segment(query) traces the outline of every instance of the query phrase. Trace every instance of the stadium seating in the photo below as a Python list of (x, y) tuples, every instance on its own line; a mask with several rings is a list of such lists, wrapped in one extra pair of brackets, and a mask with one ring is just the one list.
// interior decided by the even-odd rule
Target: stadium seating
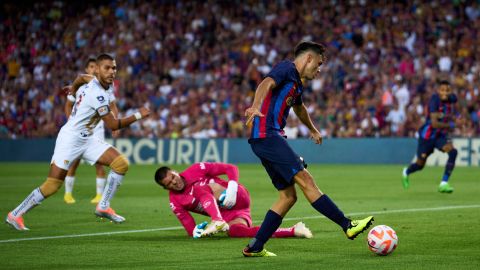
[[(207, 5), (200, 1), (175, 1), (156, 1), (152, 3), (113, 1), (108, 5), (86, 1), (76, 2), (49, 1), (20, 6), (8, 1), (1, 4), (0, 29), (0, 138), (54, 137), (66, 120), (63, 110), (65, 95), (60, 89), (83, 71), (84, 63), (89, 57), (105, 52), (114, 54), (119, 68), (116, 81), (118, 106), (122, 114), (131, 114), (131, 108), (146, 105), (154, 111), (151, 118), (122, 131), (122, 137), (181, 138), (244, 137), (250, 135), (242, 124), (244, 110), (250, 105), (256, 86), (275, 63), (284, 58), (291, 58), (293, 48), (298, 41), (308, 38), (328, 46), (328, 58), (318, 78), (305, 84), (304, 100), (322, 133), (329, 137), (363, 137), (414, 136), (426, 113), (426, 104), (439, 79), (449, 79), (459, 97), (459, 108), (464, 124), (455, 130), (457, 136), (480, 136), (479, 52), (477, 26), (480, 19), (480, 6), (469, 1), (443, 1), (441, 10), (435, 7), (436, 2), (398, 1), (363, 4), (367, 1), (349, 1), (349, 5), (335, 5), (335, 1), (304, 1), (300, 4), (287, 1), (270, 2), (260, 1), (239, 1), (241, 5), (229, 4), (229, 0)], [(287, 131), (291, 138), (308, 136), (307, 128), (300, 126)]]

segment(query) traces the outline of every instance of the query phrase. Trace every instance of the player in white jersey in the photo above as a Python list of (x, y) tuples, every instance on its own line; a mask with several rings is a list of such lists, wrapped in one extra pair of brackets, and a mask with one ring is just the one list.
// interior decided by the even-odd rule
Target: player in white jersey
[[(7, 214), (6, 222), (17, 230), (28, 230), (24, 224), (23, 215), (28, 211), (59, 190), (63, 183), (68, 170), (73, 162), (81, 157), (91, 164), (102, 164), (111, 168), (101, 200), (96, 207), (95, 214), (117, 223), (122, 223), (126, 219), (117, 214), (110, 206), (110, 202), (128, 169), (129, 164), (127, 159), (112, 146), (92, 135), (94, 129), (100, 120), (104, 121), (107, 127), (113, 130), (117, 130), (128, 126), (134, 122), (148, 116), (150, 112), (147, 108), (141, 108), (134, 114), (124, 118), (118, 119), (112, 114), (109, 107), (110, 99), (106, 91), (112, 84), (116, 74), (116, 63), (112, 56), (105, 53), (97, 57), (97, 77), (77, 90), (75, 105), (67, 122), (61, 129), (57, 138), (48, 176), (45, 182), (39, 187), (35, 189), (13, 210)], [(79, 83), (76, 79), (73, 85), (74, 90), (78, 88)]]
[[(73, 163), (68, 171), (67, 175), (65, 179), (65, 188), (64, 201), (68, 204), (72, 204), (76, 202), (72, 194), (75, 181), (75, 174), (78, 167), (80, 163), (80, 158)], [(96, 196), (90, 202), (96, 205), (101, 199), (106, 180), (105, 177), (106, 173), (103, 165), (99, 164), (95, 164), (96, 174)], [(115, 117), (118, 115), (118, 110), (116, 106), (114, 91), (112, 84), (107, 91), (110, 97), (110, 102), (109, 106)], [(86, 64), (85, 70), (86, 74), (93, 75), (95, 74), (96, 64), (96, 58), (89, 58)], [(100, 121), (94, 130), (93, 136), (95, 136), (103, 140), (105, 139), (105, 135), (104, 122)], [(65, 112), (68, 119), (71, 113), (75, 100), (75, 96), (69, 93), (65, 107)]]

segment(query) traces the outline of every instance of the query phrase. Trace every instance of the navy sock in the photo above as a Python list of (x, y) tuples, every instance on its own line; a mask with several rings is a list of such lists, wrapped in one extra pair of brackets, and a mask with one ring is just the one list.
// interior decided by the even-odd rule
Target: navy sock
[(273, 234), (279, 227), (282, 222), (283, 217), (271, 210), (269, 210), (266, 215), (264, 220), (260, 228), (255, 237), (251, 241), (248, 246), (250, 250), (254, 252), (263, 250), (264, 245)]
[(412, 163), (408, 168), (406, 174), (407, 172), (407, 176), (408, 175), (415, 172), (419, 170), (422, 170), (423, 168), (423, 166), (421, 166), (416, 163)]
[(449, 155), (442, 180), (443, 181), (448, 181), (451, 174), (455, 166), (455, 163), (458, 151), (455, 149), (454, 149), (449, 152), (448, 153), (448, 157)]
[(331, 220), (333, 221), (343, 228), (344, 232), (347, 229), (350, 224), (350, 219), (346, 218), (343, 213), (328, 196), (324, 194), (321, 197), (311, 204), (316, 210), (327, 217)]

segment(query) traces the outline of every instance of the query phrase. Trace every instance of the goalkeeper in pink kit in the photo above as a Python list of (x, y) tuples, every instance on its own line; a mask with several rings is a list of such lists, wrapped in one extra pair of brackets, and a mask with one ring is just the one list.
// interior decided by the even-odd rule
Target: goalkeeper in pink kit
[[(235, 165), (223, 163), (213, 163), (203, 162), (193, 164), (184, 171), (179, 173), (167, 167), (160, 167), (155, 174), (155, 182), (169, 190), (169, 196), (170, 206), (173, 212), (182, 224), (189, 236), (196, 238), (212, 235), (225, 230), (230, 237), (254, 237), (260, 227), (253, 227), (250, 212), (250, 196), (245, 187), (238, 183), (239, 175), (238, 169)], [(277, 238), (290, 237), (298, 237), (311, 238), (312, 234), (302, 221), (289, 228), (280, 228), (272, 235)], [(197, 226), (190, 212), (212, 217), (210, 223), (204, 222)], [(223, 180), (219, 175), (226, 175), (229, 181)]]

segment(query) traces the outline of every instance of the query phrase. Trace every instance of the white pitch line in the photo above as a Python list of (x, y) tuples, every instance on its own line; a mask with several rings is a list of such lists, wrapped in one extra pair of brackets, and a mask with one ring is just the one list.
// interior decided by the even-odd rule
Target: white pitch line
[(87, 237), (92, 236), (96, 236), (113, 235), (117, 234), (138, 233), (146, 232), (161, 231), (165, 231), (183, 229), (183, 227), (179, 226), (175, 226), (177, 227), (169, 227), (150, 229), (137, 230), (119, 231), (110, 232), (92, 233), (86, 234), (70, 235), (48, 236), (42, 237), (24, 238), (14, 239), (0, 240), (0, 243), (17, 242), (23, 241), (44, 240), (54, 239), (69, 238)]
[[(460, 205), (456, 206), (445, 206), (443, 207), (425, 208), (401, 209), (393, 210), (376, 211), (349, 213), (345, 215), (348, 216), (354, 216), (371, 215), (381, 214), (404, 213), (416, 212), (435, 211), (439, 211), (446, 210), (459, 209), (476, 208), (480, 208), (480, 205)], [(299, 218), (285, 218), (282, 220), (290, 220), (307, 219), (311, 219), (326, 218), (326, 217), (322, 215), (320, 216), (314, 216)]]
[[(160, 231), (166, 231), (179, 230), (184, 228), (180, 226), (176, 226), (174, 227), (167, 227), (150, 229), (136, 230), (105, 232), (84, 234), (70, 235), (48, 236), (42, 237), (24, 238), (12, 239), (0, 240), (0, 243), (6, 243), (26, 241), (43, 240), (57, 239), (68, 238), (74, 238), (96, 236), (114, 235), (119, 234), (138, 233)], [(458, 209), (480, 208), (480, 205), (459, 205), (457, 206), (449, 206), (429, 208), (422, 208), (402, 209), (379, 211), (364, 212), (348, 213), (347, 216), (371, 215), (384, 214), (402, 213), (419, 212), (438, 211)], [(286, 218), (282, 220), (287, 221), (298, 220), (311, 219), (317, 219), (326, 218), (322, 214), (317, 216)]]

